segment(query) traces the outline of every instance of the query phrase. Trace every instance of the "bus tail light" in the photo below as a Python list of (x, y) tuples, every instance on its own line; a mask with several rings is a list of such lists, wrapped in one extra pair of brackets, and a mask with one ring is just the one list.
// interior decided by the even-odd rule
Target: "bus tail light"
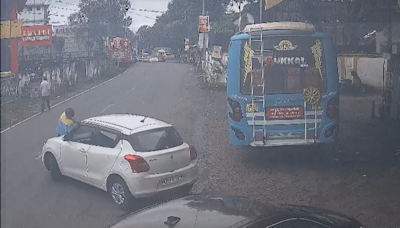
[(239, 102), (236, 101), (230, 98), (228, 98), (228, 104), (231, 108), (233, 113), (229, 112), (229, 116), (233, 121), (238, 122), (242, 120), (243, 118), (243, 114), (242, 109)]
[(133, 173), (138, 173), (145, 172), (149, 171), (150, 167), (148, 163), (147, 163), (143, 157), (135, 155), (127, 155), (123, 157), (129, 162), (129, 163), (131, 167)]
[(327, 112), (326, 114), (328, 118), (333, 119), (338, 119), (339, 117), (339, 98), (334, 98), (330, 100), (327, 105)]
[(234, 132), (235, 137), (240, 141), (245, 141), (245, 136), (243, 132), (236, 128), (232, 127), (231, 128)]

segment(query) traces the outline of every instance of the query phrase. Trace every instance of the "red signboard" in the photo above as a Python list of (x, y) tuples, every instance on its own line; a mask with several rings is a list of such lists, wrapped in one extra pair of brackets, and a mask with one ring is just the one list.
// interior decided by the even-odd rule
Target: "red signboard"
[(199, 32), (202, 33), (206, 33), (210, 31), (209, 16), (199, 16)]
[(107, 51), (110, 56), (119, 62), (128, 62), (128, 63), (132, 62), (133, 58), (132, 49), (130, 41), (128, 38), (116, 37), (114, 38), (108, 39), (107, 42), (106, 47), (107, 45)]
[(50, 25), (41, 25), (39, 26), (24, 26), (21, 28), (22, 38), (21, 45), (26, 47), (27, 46), (47, 46), (52, 45), (52, 26)]
[(296, 119), (303, 118), (304, 114), (304, 110), (303, 107), (299, 106), (301, 107), (280, 107), (268, 108), (267, 111), (267, 118), (272, 120), (277, 119)]

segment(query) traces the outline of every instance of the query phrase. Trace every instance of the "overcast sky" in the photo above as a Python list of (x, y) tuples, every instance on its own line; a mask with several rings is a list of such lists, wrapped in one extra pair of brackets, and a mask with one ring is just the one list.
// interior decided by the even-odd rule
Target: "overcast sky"
[[(131, 0), (132, 10), (128, 11), (128, 15), (132, 17), (133, 23), (131, 29), (135, 31), (142, 25), (148, 25), (152, 26), (154, 24), (156, 16), (162, 15), (159, 13), (139, 11), (137, 10), (142, 9), (160, 11), (166, 11), (168, 4), (170, 0)], [(50, 10), (51, 14), (50, 19), (51, 24), (56, 25), (61, 25), (67, 23), (67, 19), (70, 14), (75, 12), (80, 9), (78, 8), (79, 0), (49, 0), (50, 6)]]
[[(140, 9), (160, 11), (167, 11), (168, 4), (171, 0), (131, 0), (132, 10), (128, 11), (128, 15), (132, 17), (133, 21), (131, 28), (134, 32), (143, 25), (148, 25), (152, 26), (155, 22), (155, 17), (161, 15), (160, 13), (137, 11)], [(51, 24), (58, 25), (67, 24), (67, 19), (70, 14), (75, 12), (79, 10), (78, 3), (79, 5), (79, 0), (47, 0), (50, 4), (50, 10), (51, 14), (50, 19)]]

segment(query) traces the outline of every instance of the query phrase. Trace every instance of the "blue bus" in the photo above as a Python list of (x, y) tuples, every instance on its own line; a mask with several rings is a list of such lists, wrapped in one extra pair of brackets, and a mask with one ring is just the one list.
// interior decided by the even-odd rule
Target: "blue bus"
[(326, 33), (318, 32), (312, 24), (297, 22), (274, 22), (249, 25), (241, 32), (232, 37), (229, 52), (227, 88), (228, 102), (229, 128), (231, 144), (238, 146), (260, 146), (264, 147), (273, 146), (300, 145), (334, 145), (338, 138), (339, 122), (339, 80), (337, 62), (337, 55), (332, 37)]

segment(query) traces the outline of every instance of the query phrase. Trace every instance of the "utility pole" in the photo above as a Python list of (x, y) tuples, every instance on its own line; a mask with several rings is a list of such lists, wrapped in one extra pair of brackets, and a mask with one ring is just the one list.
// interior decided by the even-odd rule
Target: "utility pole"
[(387, 61), (387, 76), (386, 80), (390, 81), (389, 85), (388, 98), (388, 106), (386, 109), (385, 114), (390, 118), (392, 111), (393, 105), (392, 107), (393, 101), (392, 103), (393, 93), (393, 81), (392, 62), (392, 36), (393, 30), (392, 19), (390, 11), (390, 5), (391, 4), (387, 3), (387, 13), (388, 11), (387, 18), (388, 33), (387, 42), (387, 52), (390, 57)]
[(241, 31), (241, 27), (242, 13), (241, 8), (242, 0), (240, 0), (238, 4), (240, 5), (238, 5), (239, 13), (239, 33)]
[(388, 113), (390, 117), (390, 119), (395, 120), (399, 120), (398, 114), (399, 100), (400, 95), (399, 76), (395, 69), (395, 61), (397, 53), (393, 53), (393, 16), (391, 12), (391, 6), (388, 2), (388, 41), (387, 40), (388, 46), (388, 51), (390, 58), (387, 63), (387, 71), (390, 78), (391, 85), (390, 86), (390, 100), (389, 98), (390, 104), (389, 103), (390, 109), (390, 113)]
[(260, 25), (262, 23), (262, 19), (263, 7), (263, 0), (259, 0), (260, 2)]
[[(208, 34), (204, 32), (203, 35), (203, 58), (205, 64), (206, 58), (206, 34)], [(205, 16), (205, 0), (203, 0), (202, 3), (202, 15)]]

